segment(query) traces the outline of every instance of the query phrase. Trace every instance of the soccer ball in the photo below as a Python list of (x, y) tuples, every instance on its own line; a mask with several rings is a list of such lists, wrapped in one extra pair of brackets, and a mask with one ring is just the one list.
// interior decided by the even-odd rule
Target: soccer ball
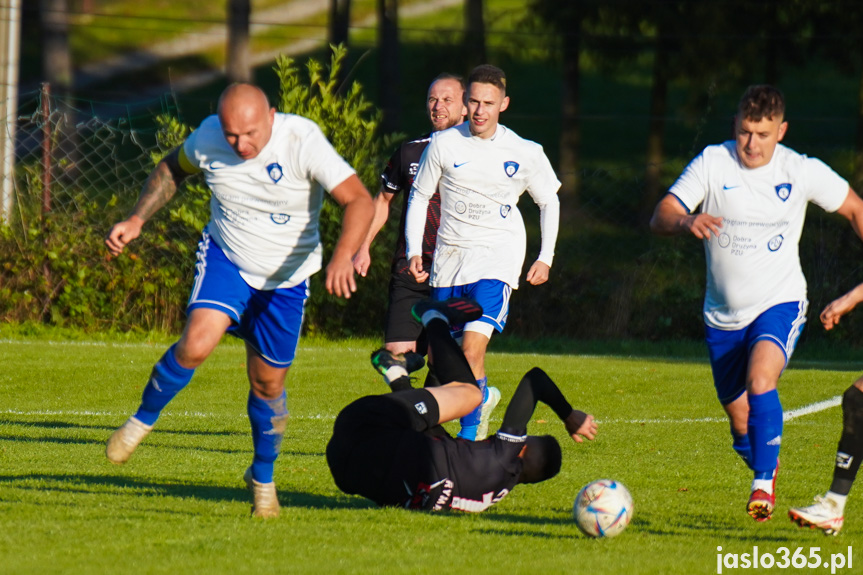
[(601, 479), (592, 482), (583, 487), (576, 496), (573, 508), (573, 517), (579, 529), (587, 536), (597, 538), (606, 537), (613, 537), (621, 533), (628, 525), (632, 517), (634, 508), (631, 495), (627, 489), (622, 483), (609, 479)]

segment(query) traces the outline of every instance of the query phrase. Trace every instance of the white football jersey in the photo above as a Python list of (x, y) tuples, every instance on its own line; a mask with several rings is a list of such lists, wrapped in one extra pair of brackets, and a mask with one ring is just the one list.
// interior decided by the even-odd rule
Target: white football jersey
[(204, 172), (207, 183), (212, 192), (209, 231), (248, 284), (257, 289), (268, 290), (297, 286), (322, 267), (322, 253), (318, 225), (323, 196), (319, 184), (329, 191), (355, 173), (333, 148), (314, 121), (296, 115), (276, 113), (271, 138), (256, 157), (245, 161), (238, 157), (225, 140), (218, 116), (209, 116), (186, 140), (183, 151), (190, 163)]
[(433, 287), (446, 287), (470, 284), (483, 279), (498, 279), (517, 289), (526, 249), (526, 230), (516, 202), (526, 190), (541, 210), (542, 243), (539, 260), (551, 266), (558, 231), (559, 207), (557, 192), (561, 185), (540, 145), (522, 138), (502, 125), (498, 125), (495, 135), (488, 139), (472, 136), (466, 122), (450, 129), (434, 133), (423, 155), (411, 192), (406, 223), (406, 236), (409, 258), (420, 254), (428, 200), (439, 186), (441, 201), (441, 216), (430, 281)]
[(748, 169), (739, 162), (734, 140), (708, 147), (690, 163), (670, 190), (691, 213), (700, 205), (702, 213), (723, 218), (719, 237), (711, 236), (705, 243), (707, 266), (707, 284), (703, 315), (707, 324), (718, 329), (739, 329), (748, 325), (767, 309), (780, 303), (805, 300), (807, 296), (807, 287), (800, 263), (798, 247), (808, 202), (812, 201), (828, 212), (833, 212), (840, 208), (848, 194), (850, 184), (820, 160), (808, 157), (779, 144), (770, 162), (761, 168)]

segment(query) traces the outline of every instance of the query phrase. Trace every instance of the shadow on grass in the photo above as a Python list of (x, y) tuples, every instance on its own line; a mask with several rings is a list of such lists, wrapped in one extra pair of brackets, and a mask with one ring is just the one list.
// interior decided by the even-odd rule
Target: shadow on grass
[[(249, 491), (238, 477), (237, 486), (226, 486), (186, 482), (181, 483), (157, 482), (146, 479), (112, 475), (58, 474), (19, 474), (17, 475), (0, 475), (0, 486), (23, 490), (33, 490), (41, 493), (52, 492), (59, 494), (98, 494), (110, 497), (133, 495), (137, 498), (153, 497), (153, 501), (167, 497), (192, 500), (251, 503)], [(296, 508), (335, 509), (366, 509), (376, 507), (371, 501), (360, 498), (341, 496), (333, 496), (297, 491), (279, 490), (278, 497), (281, 507)]]
[[(9, 425), (33, 428), (56, 429), (74, 429), (104, 431), (110, 433), (117, 429), (117, 426), (109, 425), (90, 425), (54, 420), (41, 420), (37, 421), (25, 420), (17, 420), (6, 418), (0, 418), (0, 425)], [(161, 434), (197, 435), (204, 436), (248, 436), (249, 431), (220, 431), (167, 429), (161, 426), (157, 428), (157, 432)]]

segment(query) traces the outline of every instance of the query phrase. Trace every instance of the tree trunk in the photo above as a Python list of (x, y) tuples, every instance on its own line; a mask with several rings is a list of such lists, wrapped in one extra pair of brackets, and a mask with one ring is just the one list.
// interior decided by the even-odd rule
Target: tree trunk
[(65, 97), (71, 92), (73, 76), (68, 27), (68, 0), (40, 0), (40, 13), (42, 32), (42, 63), (44, 78), (52, 87), (52, 91), (56, 96)]
[(347, 47), (349, 38), (350, 12), (351, 4), (351, 0), (330, 0), (329, 43), (335, 45), (343, 44)]
[(562, 120), (560, 142), (560, 153), (558, 171), (562, 183), (561, 194), (561, 213), (564, 218), (571, 218), (579, 206), (580, 186), (580, 144), (581, 140), (580, 125), (580, 58), (582, 13), (577, 9), (573, 14), (572, 22), (568, 22), (568, 31), (563, 34), (563, 65)]
[(669, 45), (663, 34), (664, 26), (660, 23), (657, 38), (654, 58), (653, 75), (650, 99), (650, 115), (646, 157), (645, 188), (639, 216), (639, 225), (646, 225), (660, 196), (661, 190), (661, 175), (664, 158), (664, 135), (665, 117), (667, 110), (667, 97), (669, 78)]
[(387, 133), (396, 131), (400, 124), (400, 101), (399, 92), (400, 86), (399, 63), (398, 17), (398, 0), (378, 0), (379, 32), (379, 87), (380, 101), (383, 111), (382, 132)]
[(465, 0), (465, 35), (464, 44), (466, 60), (469, 69), (487, 62), (485, 30), (484, 19), (484, 4), (483, 0)]
[(251, 9), (250, 0), (228, 0), (228, 34), (226, 74), (229, 83), (240, 82), (250, 82), (252, 78), (250, 51), (250, 17)]

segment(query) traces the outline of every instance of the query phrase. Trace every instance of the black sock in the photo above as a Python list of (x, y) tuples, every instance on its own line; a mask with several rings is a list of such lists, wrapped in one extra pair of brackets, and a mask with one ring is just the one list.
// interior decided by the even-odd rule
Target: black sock
[(842, 495), (847, 495), (850, 491), (860, 466), (863, 455), (863, 391), (852, 385), (843, 395), (842, 405), (843, 411), (843, 427), (837, 451), (836, 462), (830, 491)]
[(428, 370), (424, 384), (425, 388), (433, 387), (437, 387), (441, 385), (440, 381), (439, 381), (433, 364), (430, 362), (427, 364)]
[(447, 322), (442, 319), (434, 318), (425, 326), (432, 357), (434, 357), (435, 371), (440, 384), (444, 385), (453, 382), (475, 383), (475, 378), (461, 348), (452, 337)]
[(389, 384), (392, 391), (401, 391), (405, 390), (412, 389), (411, 380), (407, 374), (398, 378)]

